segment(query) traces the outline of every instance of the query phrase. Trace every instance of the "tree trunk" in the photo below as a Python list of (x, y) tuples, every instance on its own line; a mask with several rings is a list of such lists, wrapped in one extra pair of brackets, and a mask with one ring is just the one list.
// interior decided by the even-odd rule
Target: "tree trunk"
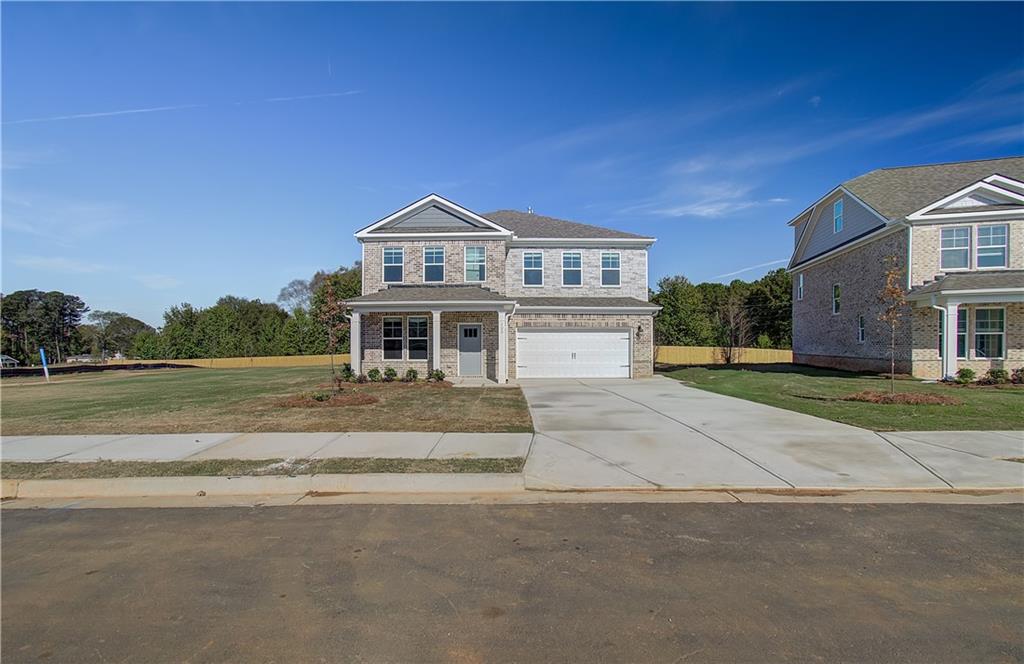
[(895, 332), (895, 324), (893, 324), (891, 328), (891, 350), (890, 354), (891, 358), (891, 369), (890, 373), (891, 389), (891, 394), (895, 394), (895, 351), (896, 347)]

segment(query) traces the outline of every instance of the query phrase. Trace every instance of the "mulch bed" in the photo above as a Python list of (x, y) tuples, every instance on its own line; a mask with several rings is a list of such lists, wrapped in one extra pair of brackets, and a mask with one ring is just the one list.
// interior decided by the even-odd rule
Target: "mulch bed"
[[(337, 384), (340, 389), (356, 389), (374, 386), (385, 386), (411, 388), (448, 388), (453, 387), (453, 383), (446, 380), (438, 382), (434, 381), (425, 381), (405, 382), (397, 380), (388, 382), (383, 381), (379, 382), (358, 383), (350, 382), (339, 382)], [(319, 387), (323, 389), (331, 389), (331, 384), (321, 384)]]
[(962, 401), (954, 397), (942, 395), (923, 393), (893, 393), (866, 390), (842, 397), (839, 400), (852, 401), (880, 404), (918, 405), (962, 405)]

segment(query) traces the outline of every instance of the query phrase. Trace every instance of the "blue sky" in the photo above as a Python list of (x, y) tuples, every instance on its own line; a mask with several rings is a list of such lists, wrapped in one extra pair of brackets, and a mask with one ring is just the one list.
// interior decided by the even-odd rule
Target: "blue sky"
[(323, 4), (2, 4), (2, 291), (56, 288), (81, 295), (92, 308), (123, 310), (156, 325), (166, 307), (184, 301), (206, 306), (225, 293), (273, 301), (285, 282), (358, 259), (352, 231), (432, 191), (478, 211), (531, 206), (539, 213), (655, 235), (650, 278), (682, 273), (696, 281), (756, 277), (787, 259), (792, 241), (786, 221), (839, 182), (878, 167), (1004, 156), (1024, 153), (1024, 4)]

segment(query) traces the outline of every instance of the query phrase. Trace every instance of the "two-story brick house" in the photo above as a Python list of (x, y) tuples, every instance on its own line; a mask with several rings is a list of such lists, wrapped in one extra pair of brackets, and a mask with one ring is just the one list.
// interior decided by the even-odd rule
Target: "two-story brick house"
[(890, 256), (903, 272), (908, 303), (897, 329), (897, 371), (925, 378), (952, 377), (960, 367), (969, 367), (980, 374), (992, 368), (1013, 369), (1024, 365), (1024, 158), (1010, 158), (875, 170), (837, 186), (790, 222), (794, 229), (794, 252), (788, 268), (793, 277), (793, 349), (795, 362), (856, 370), (889, 371), (890, 327), (878, 318), (884, 307), (880, 297)]
[(350, 300), (352, 327), (352, 366), (358, 372), (391, 367), (401, 372), (413, 367), (423, 376), (429, 369), (441, 369), (447, 376), (482, 377), (501, 383), (518, 378), (563, 377), (641, 377), (653, 373), (653, 314), (660, 308), (648, 302), (647, 252), (654, 238), (512, 210), (478, 214), (433, 193), (358, 231), (355, 235), (362, 246), (362, 296)]

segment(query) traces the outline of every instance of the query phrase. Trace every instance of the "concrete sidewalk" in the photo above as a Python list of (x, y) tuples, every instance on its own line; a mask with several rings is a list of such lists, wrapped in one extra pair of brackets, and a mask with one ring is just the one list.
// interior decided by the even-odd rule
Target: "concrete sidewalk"
[(531, 433), (485, 433), (361, 432), (328, 433), (236, 433), (14, 436), (0, 438), (0, 459), (5, 461), (38, 462), (52, 461), (83, 462), (103, 460), (126, 461), (170, 461), (211, 459), (334, 458), (338, 457), (442, 459), (455, 458), (506, 458), (526, 456), (533, 438)]

